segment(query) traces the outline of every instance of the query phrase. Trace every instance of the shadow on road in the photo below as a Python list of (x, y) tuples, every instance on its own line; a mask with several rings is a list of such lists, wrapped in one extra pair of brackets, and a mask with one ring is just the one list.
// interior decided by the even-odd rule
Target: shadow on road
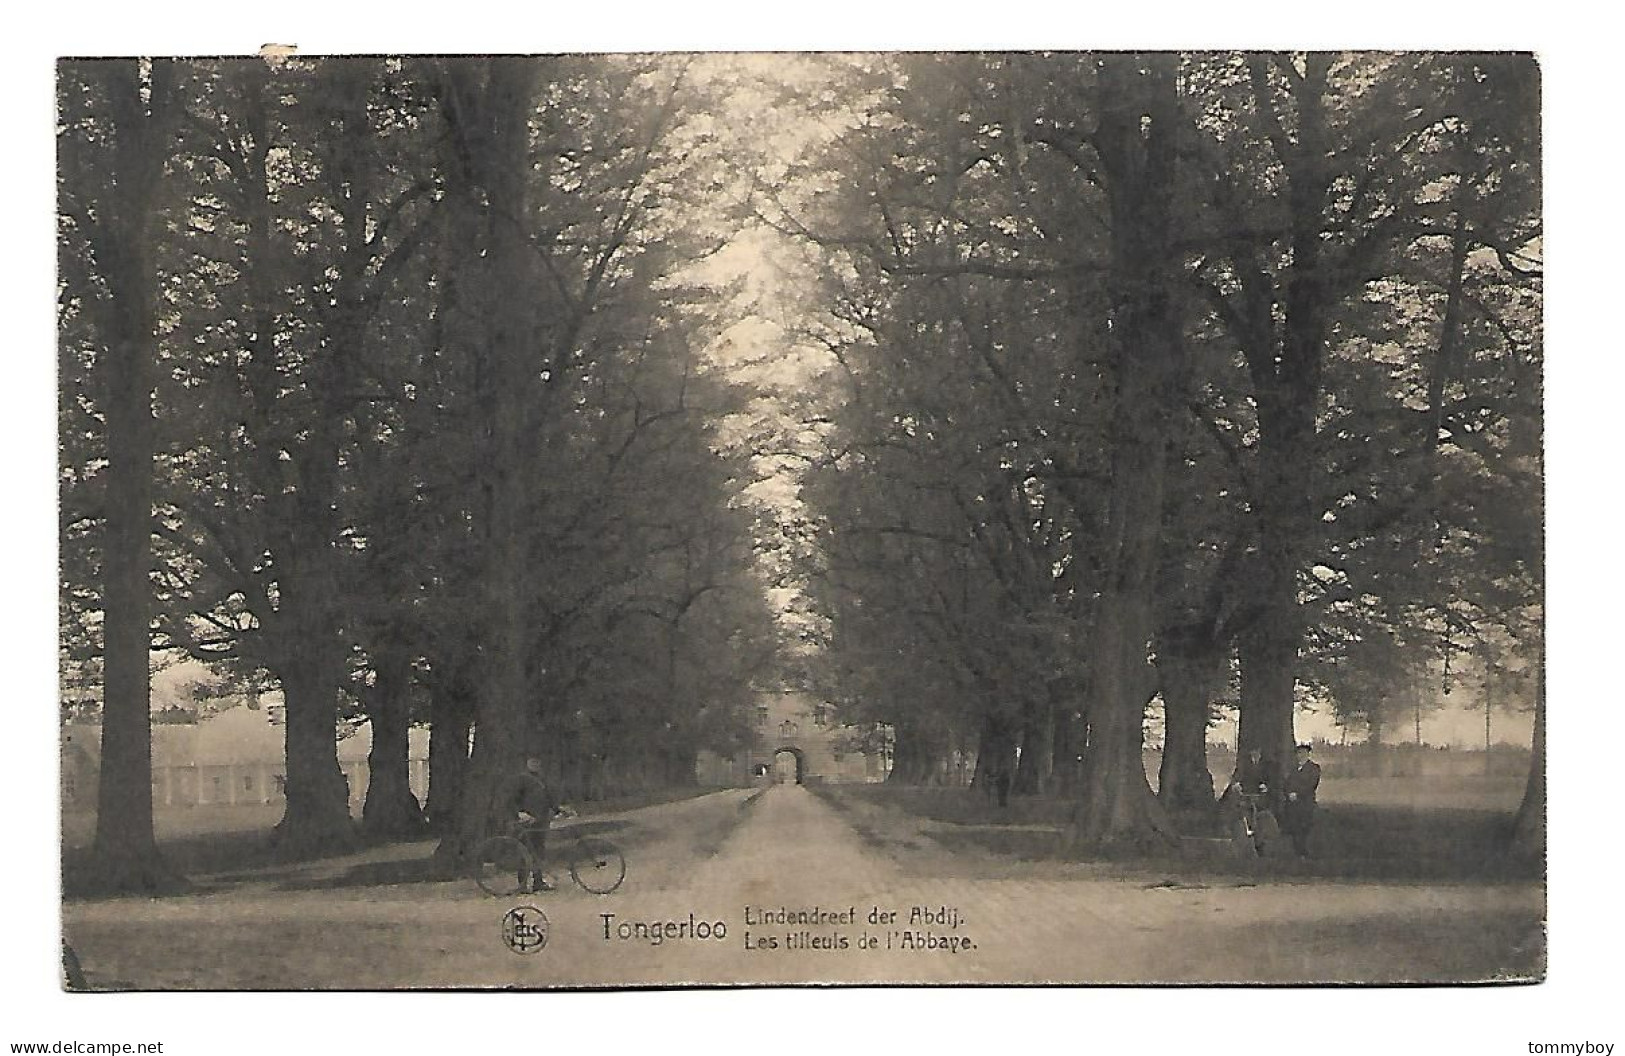
[[(345, 854), (311, 854), (289, 858), (279, 853), (270, 833), (256, 832), (193, 836), (165, 842), (162, 849), (171, 866), (191, 879), (173, 894), (217, 893), (246, 885), (269, 885), (281, 891), (314, 891), (361, 887), (440, 883), (461, 878), (432, 859), (439, 838), (371, 842)], [(549, 848), (563, 847), (575, 836), (601, 836), (609, 839), (627, 853), (646, 842), (649, 834), (633, 821), (622, 819), (584, 819), (567, 826), (555, 826)], [(118, 895), (101, 895), (94, 890), (92, 864), (88, 849), (71, 849), (64, 854), (63, 893), (66, 899), (93, 901)]]

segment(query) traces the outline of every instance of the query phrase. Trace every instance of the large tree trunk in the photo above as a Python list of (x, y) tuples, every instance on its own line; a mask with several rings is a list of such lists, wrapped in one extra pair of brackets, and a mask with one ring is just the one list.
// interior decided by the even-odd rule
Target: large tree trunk
[(1301, 616), (1296, 594), (1295, 573), (1281, 558), (1271, 564), (1260, 577), (1261, 591), (1265, 592), (1264, 610), (1259, 620), (1240, 634), (1237, 641), (1241, 692), (1238, 738), (1237, 768), (1253, 748), (1259, 749), (1271, 789), (1280, 789), (1293, 754), (1294, 736), (1293, 718)]
[(1074, 798), (1078, 795), (1081, 784), (1081, 756), (1083, 752), (1082, 733), (1084, 722), (1073, 703), (1063, 700), (1058, 702), (1053, 713), (1053, 726), (1054, 790), (1057, 795), (1067, 798)]
[(371, 259), (365, 240), (369, 191), (356, 140), (365, 138), (365, 77), (349, 66), (344, 90), (315, 93), (344, 112), (344, 140), (350, 144), (340, 214), (347, 249), (336, 266), (338, 281), (315, 320), (322, 348), (293, 378), (281, 347), (288, 328), (282, 313), (301, 262), (281, 242), (276, 156), (284, 148), (279, 113), (288, 106), (289, 85), (277, 84), (265, 63), (242, 63), (228, 68), (242, 95), (241, 187), (251, 321), (243, 338), (249, 354), (241, 376), (248, 391), (253, 440), (248, 454), (264, 504), (265, 549), (272, 555), (272, 575), (259, 578), (266, 592), (252, 602), (261, 627), (248, 648), (283, 687), (286, 719), (286, 809), (276, 831), (280, 854), (302, 856), (347, 849), (356, 845), (347, 787), (336, 758), (337, 703), (345, 668), (339, 557), (340, 454), (355, 386), (353, 380), (367, 325), (360, 294)]
[(391, 838), (421, 835), (426, 827), (424, 811), (410, 788), (410, 723), (411, 656), (396, 646), (386, 646), (380, 649), (375, 672), (376, 678), (367, 702), (372, 738), (368, 756), (369, 776), (362, 818), (363, 833), (372, 838)]
[(1015, 762), (1015, 744), (1009, 720), (1000, 714), (989, 714), (985, 718), (978, 740), (976, 761), (971, 786), (987, 795), (998, 795), (1007, 798)]
[(475, 741), (464, 789), (457, 832), (436, 851), (441, 860), (458, 859), (486, 834), (490, 798), (501, 776), (518, 770), (528, 747), (545, 756), (554, 748), (531, 744), (541, 716), (526, 681), (528, 528), (525, 448), (533, 422), (529, 413), (540, 363), (530, 279), (535, 273), (535, 255), (523, 222), (528, 215), (529, 123), (535, 61), (501, 56), (477, 66), (461, 59), (445, 79), (446, 116), (466, 167), (452, 207), (479, 218), (478, 237), (465, 264), (484, 281), (464, 287), (471, 295), (485, 298), (474, 351), (480, 365), (479, 412), (489, 420), (475, 467), (483, 502), (481, 587), (484, 631)]
[[(1257, 747), (1270, 765), (1273, 787), (1278, 787), (1292, 756), (1299, 651), (1304, 635), (1304, 617), (1299, 597), (1298, 574), (1304, 562), (1304, 548), (1313, 540), (1314, 522), (1310, 507), (1315, 444), (1314, 395), (1320, 383), (1301, 379), (1301, 383), (1285, 383), (1260, 401), (1260, 474), (1255, 502), (1259, 536), (1258, 551), (1252, 577), (1256, 618), (1237, 634), (1241, 674), (1240, 754)], [(1300, 336), (1293, 363), (1318, 362), (1319, 353), (1308, 346), (1319, 341), (1318, 325), (1310, 325), (1314, 333)], [(1305, 306), (1299, 310), (1299, 319), (1310, 312)]]
[(1512, 836), (1512, 850), (1517, 856), (1544, 860), (1547, 846), (1546, 819), (1546, 752), (1545, 748), (1546, 704), (1544, 657), (1537, 666), (1536, 687), (1536, 712), (1529, 773), (1525, 792), (1514, 821)]
[(152, 399), (155, 372), (157, 275), (153, 259), (155, 192), (163, 171), (168, 145), (162, 108), (170, 104), (170, 66), (164, 62), (153, 63), (149, 107), (143, 103), (139, 62), (108, 60), (98, 65), (112, 129), (115, 185), (101, 204), (91, 240), (112, 300), (105, 318), (106, 361), (103, 368), (107, 455), (106, 544), (103, 560), (104, 644), (103, 718), (96, 830), (93, 845), (95, 884), (102, 890), (153, 892), (178, 882), (159, 855), (153, 827), (150, 704), (151, 547), (155, 441)]
[(325, 414), (312, 430), (307, 445), (296, 461), (300, 468), (298, 489), (287, 501), (288, 530), (281, 551), (280, 609), (273, 638), (277, 655), (270, 667), (283, 686), (286, 712), (286, 811), (278, 826), (278, 844), (283, 854), (299, 856), (353, 848), (358, 833), (350, 815), (350, 795), (337, 758), (338, 701), (346, 667), (338, 599), (331, 587), (339, 579), (334, 544), (339, 535), (332, 499), (337, 493), (339, 422)]
[(923, 785), (933, 782), (942, 761), (940, 754), (915, 722), (900, 720), (895, 726), (891, 771), (887, 778), (889, 782), (900, 785)]
[[(1090, 744), (1086, 751), (1078, 806), (1074, 812), (1075, 841), (1102, 849), (1115, 846), (1142, 847), (1174, 838), (1173, 825), (1149, 787), (1143, 759), (1144, 673), (1127, 660), (1138, 648), (1140, 668), (1144, 666), (1144, 634), (1149, 635), (1149, 612), (1127, 613), (1127, 619), (1104, 619), (1097, 640), (1094, 698), (1099, 705), (1090, 712)], [(1119, 612), (1128, 608), (1122, 599), (1113, 599)]]
[(454, 690), (442, 687), (437, 693), (432, 704), (428, 768), (428, 783), (426, 813), (435, 832), (443, 836), (455, 830), (470, 756), (470, 738), (472, 727), (472, 709), (469, 702), (456, 696)]
[(1024, 703), (1020, 741), (1020, 754), (1012, 787), (1013, 792), (1023, 795), (1043, 795), (1050, 790), (1055, 761), (1054, 738), (1056, 704), (1047, 691), (1044, 697), (1030, 696)]
[(1172, 413), (1186, 382), (1186, 360), (1169, 271), (1178, 263), (1170, 244), (1177, 115), (1175, 56), (1130, 54), (1099, 60), (1100, 114), (1095, 140), (1111, 211), (1112, 312), (1110, 382), (1113, 386), (1111, 467), (1103, 587), (1096, 609), (1088, 760), (1081, 800), (1074, 814), (1077, 839), (1088, 845), (1135, 844), (1173, 837), (1173, 828), (1147, 782), (1142, 751), (1155, 576), (1158, 566)]
[[(1324, 253), (1325, 210), (1332, 170), (1327, 163), (1327, 132), (1323, 98), (1332, 56), (1312, 53), (1304, 58), (1304, 74), (1289, 84), (1297, 125), (1296, 138), (1272, 137), (1285, 177), (1291, 260), (1274, 300), (1256, 297), (1246, 332), (1240, 335), (1253, 384), (1260, 439), (1254, 498), (1258, 526), (1257, 618), (1241, 635), (1238, 643), (1242, 670), (1240, 757), (1256, 746), (1264, 756), (1277, 789), (1291, 758), (1297, 662), (1304, 629), (1296, 577), (1317, 529), (1312, 507), (1317, 425), (1315, 417), (1321, 394), (1327, 322), (1332, 303), (1349, 279), (1332, 272)], [(1249, 58), (1256, 110), (1266, 122), (1280, 122), (1266, 56)]]
[(272, 673), (278, 675), (285, 698), (286, 802), (284, 814), (277, 827), (277, 848), (280, 856), (298, 858), (352, 850), (356, 844), (356, 831), (349, 808), (349, 787), (337, 758), (337, 680), (330, 665), (313, 662), (311, 658), (303, 657)]
[(1170, 809), (1188, 810), (1209, 807), (1214, 801), (1213, 779), (1206, 760), (1206, 741), (1211, 693), (1218, 680), (1222, 658), (1214, 644), (1192, 634), (1163, 633), (1159, 642), (1157, 665), (1164, 708), (1164, 748), (1159, 772), (1158, 797)]
[(1298, 574), (1314, 532), (1311, 498), (1315, 438), (1314, 395), (1318, 390), (1320, 328), (1315, 308), (1297, 304), (1297, 324), (1287, 328), (1295, 336), (1287, 361), (1299, 366), (1299, 372), (1280, 378), (1260, 395), (1260, 466), (1255, 504), (1258, 528), (1258, 550), (1252, 576), (1255, 618), (1238, 633), (1237, 642), (1241, 673), (1240, 758), (1256, 747), (1268, 764), (1273, 787), (1278, 787), (1293, 754), (1295, 692), (1299, 652), (1304, 634), (1304, 617), (1299, 597)]

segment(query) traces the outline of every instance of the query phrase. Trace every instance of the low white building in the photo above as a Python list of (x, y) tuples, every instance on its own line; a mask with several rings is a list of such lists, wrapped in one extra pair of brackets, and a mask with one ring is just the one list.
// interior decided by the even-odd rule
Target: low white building
[[(285, 795), (284, 728), (274, 720), (274, 708), (252, 708), (242, 704), (195, 723), (159, 723), (152, 726), (153, 797), (154, 809), (280, 803)], [(61, 800), (64, 812), (95, 811), (102, 739), (100, 724), (70, 723), (62, 728)], [(369, 722), (357, 726), (343, 725), (338, 731), (338, 761), (349, 785), (352, 809), (358, 811), (366, 795), (371, 734)], [(428, 729), (415, 727), (410, 731), (409, 772), (413, 792), (422, 800), (427, 790)]]

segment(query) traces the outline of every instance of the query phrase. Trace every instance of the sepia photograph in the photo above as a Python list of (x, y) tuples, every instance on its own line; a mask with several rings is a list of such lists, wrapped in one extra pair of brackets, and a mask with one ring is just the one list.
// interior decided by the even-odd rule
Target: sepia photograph
[(915, 985), (1539, 984), (1547, 975), (1542, 66), (1529, 51), (1045, 51), (314, 54), (289, 46), (230, 56), (61, 57), (55, 65), (59, 752), (62, 987), (69, 991), (565, 989)]

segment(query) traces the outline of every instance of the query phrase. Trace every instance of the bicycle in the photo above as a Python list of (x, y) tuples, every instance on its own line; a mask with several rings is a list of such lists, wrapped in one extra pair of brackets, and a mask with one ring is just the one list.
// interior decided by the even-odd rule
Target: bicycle
[(1254, 857), (1265, 857), (1268, 845), (1281, 834), (1279, 824), (1270, 805), (1268, 791), (1248, 792), (1237, 789), (1241, 810), (1239, 817), (1241, 831), (1234, 837)]
[[(520, 823), (510, 826), (507, 832), (488, 837), (480, 846), (474, 859), (474, 879), (483, 892), (493, 897), (511, 897), (522, 892), (532, 876), (540, 876), (556, 889), (558, 877), (534, 856), (524, 837), (537, 827)], [(613, 843), (601, 837), (572, 833), (566, 829), (554, 843), (558, 850), (549, 847), (548, 858), (565, 862), (573, 882), (592, 895), (608, 895), (620, 887), (626, 875), (625, 857)]]

